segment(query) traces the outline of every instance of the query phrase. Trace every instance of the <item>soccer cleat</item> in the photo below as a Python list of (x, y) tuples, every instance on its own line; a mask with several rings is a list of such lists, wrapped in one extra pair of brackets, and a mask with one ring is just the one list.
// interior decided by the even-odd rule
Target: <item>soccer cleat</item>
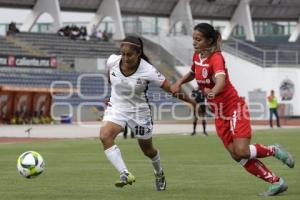
[(196, 135), (196, 132), (193, 132), (189, 135), (193, 136)]
[(154, 173), (155, 175), (155, 181), (156, 189), (157, 191), (161, 191), (166, 190), (166, 180), (164, 174), (164, 172), (162, 171), (159, 173)]
[(287, 151), (281, 146), (277, 144), (276, 143), (273, 147), (275, 148), (275, 153), (274, 157), (281, 161), (290, 168), (293, 168), (295, 163), (295, 162), (291, 154)]
[(118, 187), (122, 187), (128, 184), (131, 185), (132, 185), (132, 183), (136, 181), (136, 178), (129, 172), (124, 172), (120, 174), (120, 180), (115, 183), (115, 186)]
[(283, 178), (280, 178), (278, 182), (272, 184), (266, 192), (261, 193), (261, 195), (266, 196), (274, 196), (279, 194), (287, 190), (288, 189), (288, 185), (287, 184)]

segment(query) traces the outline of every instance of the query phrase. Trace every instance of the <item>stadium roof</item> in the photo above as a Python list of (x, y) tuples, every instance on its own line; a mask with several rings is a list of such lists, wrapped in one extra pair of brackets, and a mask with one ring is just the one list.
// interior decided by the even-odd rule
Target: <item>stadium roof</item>
[[(250, 3), (251, 12), (253, 20), (263, 20), (298, 21), (300, 14), (300, 0), (252, 0)], [(240, 1), (241, 0), (191, 0), (190, 2), (192, 13), (194, 19), (214, 19), (229, 20), (232, 16)], [(157, 16), (169, 16), (179, 0), (119, 0), (122, 14), (127, 15)], [(95, 12), (103, 0), (59, 0), (61, 9), (63, 11), (93, 12)], [(32, 9), (37, 0), (0, 0), (0, 7), (17, 8), (23, 8)]]

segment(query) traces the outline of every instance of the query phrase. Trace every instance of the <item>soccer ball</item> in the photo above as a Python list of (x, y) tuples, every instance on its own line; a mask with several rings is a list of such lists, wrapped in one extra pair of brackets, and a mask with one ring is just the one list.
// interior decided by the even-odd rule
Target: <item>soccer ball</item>
[(39, 175), (43, 172), (45, 167), (45, 163), (43, 158), (38, 152), (32, 151), (28, 151), (23, 153), (19, 156), (19, 157), (17, 161), (17, 168), (19, 172), (23, 177), (27, 178), (31, 178), (35, 177)]

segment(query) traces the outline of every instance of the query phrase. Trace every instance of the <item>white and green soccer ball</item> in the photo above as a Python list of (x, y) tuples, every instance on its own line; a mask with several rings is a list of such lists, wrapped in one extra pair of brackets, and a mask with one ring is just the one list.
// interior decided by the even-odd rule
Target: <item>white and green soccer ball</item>
[(45, 167), (45, 163), (43, 158), (38, 152), (32, 151), (28, 151), (23, 153), (19, 156), (19, 157), (17, 161), (17, 168), (19, 172), (23, 177), (27, 178), (31, 178), (36, 177), (42, 173), (44, 171)]

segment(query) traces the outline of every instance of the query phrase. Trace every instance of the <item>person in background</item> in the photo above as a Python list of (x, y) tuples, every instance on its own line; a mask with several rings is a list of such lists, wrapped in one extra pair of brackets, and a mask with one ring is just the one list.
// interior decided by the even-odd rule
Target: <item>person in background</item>
[[(191, 133), (191, 137), (192, 136), (196, 134), (197, 123), (198, 121), (198, 116), (201, 117), (202, 121), (203, 134), (206, 136), (208, 136), (208, 134), (206, 131), (206, 123), (207, 125), (206, 118), (206, 111), (205, 98), (203, 93), (197, 87), (192, 90), (192, 96), (198, 104), (196, 111), (195, 109), (194, 112), (193, 128), (193, 132)], [(197, 111), (197, 110), (198, 110), (198, 114)]]
[(280, 126), (280, 121), (277, 109), (278, 109), (278, 102), (276, 97), (275, 94), (274, 90), (272, 90), (271, 89), (270, 94), (267, 99), (268, 99), (268, 103), (270, 115), (269, 120), (270, 127), (273, 128), (273, 114), (274, 114), (276, 118), (276, 122), (278, 129)]
[(94, 24), (91, 29), (91, 33), (90, 37), (95, 38), (97, 37), (97, 32), (98, 34), (97, 28), (98, 27)]
[(130, 137), (133, 138), (134, 138), (134, 132), (132, 131), (131, 130), (128, 126), (127, 123), (124, 129), (123, 134), (124, 139), (128, 139), (127, 138), (128, 133), (130, 133)]

